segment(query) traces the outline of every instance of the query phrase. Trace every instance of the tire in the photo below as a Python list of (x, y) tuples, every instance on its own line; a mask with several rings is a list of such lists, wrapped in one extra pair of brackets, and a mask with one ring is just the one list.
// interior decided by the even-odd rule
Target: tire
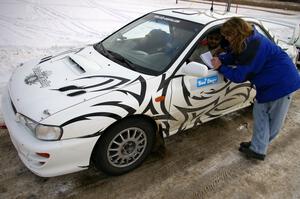
[(96, 146), (93, 154), (93, 158), (96, 168), (101, 170), (105, 173), (112, 175), (120, 175), (130, 171), (134, 169), (140, 165), (150, 153), (154, 143), (155, 137), (155, 128), (146, 120), (141, 119), (137, 118), (130, 118), (121, 121), (109, 128), (105, 134), (101, 136)]

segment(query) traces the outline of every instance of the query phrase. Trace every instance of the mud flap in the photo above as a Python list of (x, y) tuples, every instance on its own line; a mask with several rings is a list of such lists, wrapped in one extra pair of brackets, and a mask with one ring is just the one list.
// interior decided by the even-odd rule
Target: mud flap
[(163, 137), (162, 130), (161, 126), (160, 125), (157, 131), (156, 130), (155, 140), (154, 147), (153, 145), (152, 151), (153, 153), (164, 154), (165, 150), (165, 141)]

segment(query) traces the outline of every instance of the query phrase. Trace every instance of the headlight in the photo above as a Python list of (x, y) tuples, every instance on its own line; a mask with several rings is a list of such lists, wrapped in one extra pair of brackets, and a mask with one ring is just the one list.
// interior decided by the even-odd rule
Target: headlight
[(22, 123), (23, 125), (27, 127), (34, 133), (35, 131), (35, 129), (38, 124), (38, 123), (30, 119), (29, 118), (18, 113), (17, 113), (16, 117), (18, 122)]
[(62, 129), (60, 127), (56, 126), (50, 126), (39, 124), (38, 124), (35, 129), (36, 136), (38, 139), (45, 140), (59, 140), (61, 138), (62, 134)]
[(20, 114), (17, 114), (17, 118), (19, 122), (20, 122), (25, 126), (29, 128), (35, 135), (38, 139), (51, 141), (55, 140), (59, 140), (62, 136), (62, 128), (57, 126), (51, 126), (40, 124), (29, 118)]

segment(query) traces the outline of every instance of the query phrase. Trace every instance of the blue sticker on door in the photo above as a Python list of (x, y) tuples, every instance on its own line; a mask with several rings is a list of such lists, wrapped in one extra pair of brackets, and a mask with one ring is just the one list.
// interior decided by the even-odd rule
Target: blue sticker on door
[(217, 83), (218, 81), (218, 76), (216, 75), (214, 76), (206, 77), (197, 79), (197, 87), (201, 87)]

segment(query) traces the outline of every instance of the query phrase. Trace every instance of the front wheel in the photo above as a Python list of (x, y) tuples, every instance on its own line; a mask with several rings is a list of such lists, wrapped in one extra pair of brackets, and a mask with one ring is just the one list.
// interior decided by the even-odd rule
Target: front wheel
[(146, 120), (135, 118), (131, 118), (119, 122), (113, 126), (102, 136), (97, 144), (93, 156), (94, 162), (96, 167), (101, 170), (111, 175), (119, 175), (127, 172), (132, 170), (140, 165), (148, 155), (151, 151), (154, 141), (155, 135), (155, 131), (154, 127), (149, 124)]

